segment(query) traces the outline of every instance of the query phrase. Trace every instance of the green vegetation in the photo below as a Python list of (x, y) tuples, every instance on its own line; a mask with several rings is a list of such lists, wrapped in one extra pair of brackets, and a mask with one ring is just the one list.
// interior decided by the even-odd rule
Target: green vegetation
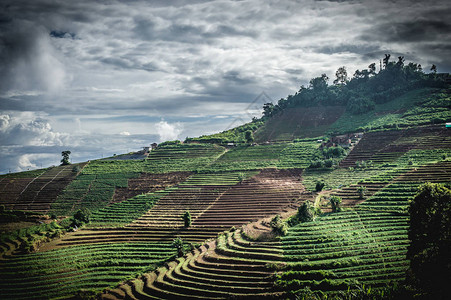
[(59, 215), (64, 215), (74, 211), (79, 208), (85, 207), (93, 211), (98, 210), (108, 205), (112, 202), (116, 188), (128, 188), (128, 180), (136, 178), (142, 173), (164, 173), (180, 171), (195, 171), (211, 163), (224, 152), (224, 148), (215, 145), (211, 145), (168, 143), (151, 152), (147, 160), (98, 160), (90, 162), (77, 177), (76, 179), (71, 182), (52, 205), (51, 211)]
[(16, 173), (12, 173), (4, 174), (0, 175), (0, 178), (34, 178), (39, 176), (45, 173), (45, 172), (54, 167), (48, 167), (50, 168), (32, 170), (30, 171), (25, 171)]
[(271, 231), (277, 235), (284, 236), (286, 235), (288, 231), (288, 227), (286, 222), (285, 222), (281, 219), (280, 215), (277, 215), (271, 220), (269, 224), (272, 229), (273, 230)]
[(253, 134), (258, 128), (264, 124), (264, 121), (255, 119), (251, 122), (220, 133), (205, 136), (201, 136), (197, 138), (188, 138), (184, 141), (189, 143), (191, 142), (212, 143), (225, 145), (229, 143), (242, 144), (247, 143), (251, 143), (253, 140)]
[(68, 298), (83, 289), (99, 292), (106, 287), (116, 285), (121, 281), (127, 278), (132, 278), (141, 273), (152, 271), (177, 253), (170, 243), (138, 243), (105, 244), (82, 246), (74, 246), (67, 248), (50, 251), (34, 253), (22, 256), (15, 256), (2, 262), (0, 269), (3, 276), (0, 286), (3, 299), (43, 299), (59, 297)]
[(42, 214), (31, 211), (11, 210), (6, 210), (4, 205), (0, 205), (0, 223), (5, 223), (22, 221), (26, 221), (30, 219), (34, 219), (38, 217), (42, 216)]
[(185, 253), (184, 244), (183, 240), (179, 237), (176, 237), (178, 238), (174, 239), (171, 245), (172, 247), (176, 249), (178, 257), (182, 257)]
[[(327, 75), (311, 79), (309, 86), (275, 104), (265, 103), (263, 118), (218, 134), (162, 143), (144, 160), (94, 160), (80, 166), (67, 166), (0, 176), (1, 195), (0, 214), (3, 223), (25, 221), (36, 217), (28, 212), (6, 210), (17, 206), (35, 210), (45, 201), (37, 196), (49, 199), (43, 211), (57, 221), (2, 233), (0, 238), (2, 282), (0, 288), (5, 299), (89, 297), (110, 286), (110, 296), (122, 298), (181, 298), (191, 296), (205, 298), (281, 297), (300, 299), (383, 299), (420, 294), (439, 298), (443, 295), (449, 278), (450, 200), (451, 139), (448, 131), (440, 124), (451, 120), (451, 94), (442, 77), (435, 74), (424, 74), (418, 64), (405, 64), (402, 56), (394, 63), (386, 56), (383, 70), (377, 74), (374, 63), (363, 71), (358, 70), (349, 81), (345, 66), (337, 70), (335, 84), (329, 87)], [(62, 165), (69, 164), (69, 151), (63, 151)], [(44, 190), (55, 183), (55, 190)], [(339, 137), (336, 133), (354, 133)], [(426, 181), (442, 184), (421, 184)]]
[(324, 291), (337, 290), (345, 290), (357, 280), (362, 284), (374, 286), (383, 286), (388, 280), (399, 281), (403, 279), (408, 264), (405, 255), (408, 242), (407, 235), (408, 219), (406, 215), (397, 215), (386, 213), (358, 211), (348, 211), (318, 217), (315, 222), (302, 223), (290, 229), (288, 235), (282, 238), (284, 249), (285, 260), (290, 261), (289, 269), (280, 276), (277, 283), (285, 289), (298, 290), (307, 287)]
[(376, 104), (373, 110), (361, 114), (355, 115), (348, 111), (343, 114), (337, 121), (330, 126), (329, 133), (340, 133), (360, 131), (381, 130), (389, 128), (396, 128), (416, 126), (428, 124), (434, 124), (444, 123), (451, 120), (450, 108), (451, 102), (450, 96), (444, 89), (428, 88), (415, 89), (404, 94), (388, 102)]
[(296, 215), (289, 220), (288, 224), (292, 226), (296, 225), (299, 223), (310, 222), (314, 221), (314, 220), (316, 216), (314, 207), (311, 202), (307, 200), (298, 208), (298, 211)]
[(328, 85), (329, 78), (324, 74), (311, 80), (307, 87), (302, 86), (295, 94), (279, 100), (276, 104), (266, 103), (263, 107), (263, 118), (264, 124), (254, 133), (257, 141), (291, 140), (297, 137), (314, 137), (326, 134), (333, 135), (344, 133), (416, 126), (428, 124), (441, 124), (451, 121), (451, 98), (444, 77), (433, 74), (425, 74), (420, 65), (413, 63), (406, 64), (403, 57), (399, 57), (397, 62), (390, 61), (390, 54), (385, 59), (384, 68), (377, 74), (373, 64), (363, 71), (357, 70), (349, 81), (343, 66), (336, 73), (338, 81), (334, 81), (334, 85)]
[(342, 199), (340, 197), (336, 196), (331, 196), (329, 199), (332, 208), (332, 212), (334, 213), (342, 211), (341, 202), (342, 204)]
[(0, 237), (1, 255), (3, 255), (9, 251), (18, 251), (21, 253), (30, 253), (35, 251), (41, 244), (49, 241), (54, 238), (60, 237), (66, 230), (65, 228), (59, 225), (54, 221), (48, 224), (43, 223), (43, 224), (31, 226), (27, 228), (23, 228), (10, 232), (2, 233)]
[(309, 166), (309, 168), (315, 169), (322, 168), (331, 168), (338, 165), (339, 161), (345, 157), (347, 153), (345, 149), (340, 146), (333, 146), (331, 147), (325, 147), (319, 152), (315, 153)]
[(170, 188), (165, 190), (136, 196), (119, 203), (115, 203), (107, 207), (102, 208), (92, 213), (91, 218), (91, 227), (118, 226), (127, 224), (135, 220), (151, 209), (154, 204), (163, 196), (172, 190)]
[(184, 222), (184, 227), (189, 227), (191, 224), (191, 215), (189, 211), (186, 211), (183, 215), (182, 217)]
[(273, 116), (288, 108), (299, 106), (305, 107), (322, 105), (326, 106), (335, 105), (347, 105), (348, 112), (355, 114), (361, 114), (375, 108), (375, 104), (381, 104), (389, 102), (409, 90), (421, 87), (446, 87), (444, 80), (431, 74), (424, 74), (420, 66), (414, 63), (404, 64), (404, 57), (399, 57), (397, 62), (389, 62), (390, 54), (385, 60), (384, 69), (377, 73), (375, 71), (374, 64), (370, 65), (367, 70), (359, 71), (358, 69), (350, 81), (345, 80), (332, 86), (328, 86), (327, 81), (329, 79), (325, 73), (318, 77), (311, 79), (308, 87), (301, 86), (301, 89), (294, 95), (289, 96), (285, 99), (280, 99), (277, 104), (273, 105), (264, 104), (263, 113), (266, 118)]
[(61, 165), (69, 165), (70, 163), (69, 157), (71, 153), (71, 151), (65, 150), (67, 151), (62, 151), (62, 154)]
[(407, 257), (409, 258), (413, 284), (417, 287), (424, 291), (429, 298), (441, 299), (446, 297), (448, 293), (449, 278), (451, 278), (451, 260), (449, 254), (449, 249), (451, 249), (451, 232), (449, 228), (451, 212), (451, 192), (450, 188), (440, 184), (435, 184), (427, 183), (422, 185), (410, 204), (409, 210), (410, 218), (410, 225), (408, 234), (411, 241), (408, 250)]
[[(319, 144), (315, 141), (307, 139), (305, 140), (299, 140), (289, 143), (283, 143), (263, 145), (247, 146), (239, 146), (231, 149), (210, 165), (208, 166), (208, 170), (221, 171), (253, 170), (273, 167), (284, 168), (304, 168), (309, 165), (313, 155), (317, 154)], [(198, 171), (205, 172), (205, 168)]]

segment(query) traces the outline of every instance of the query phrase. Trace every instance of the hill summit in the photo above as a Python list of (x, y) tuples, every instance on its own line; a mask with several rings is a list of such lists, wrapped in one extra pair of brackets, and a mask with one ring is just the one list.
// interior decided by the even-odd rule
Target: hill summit
[(403, 57), (399, 57), (396, 62), (390, 60), (388, 53), (383, 60), (381, 70), (377, 73), (375, 63), (369, 65), (367, 69), (357, 70), (351, 78), (344, 67), (339, 68), (335, 74), (336, 78), (332, 85), (328, 85), (329, 77), (325, 74), (311, 79), (308, 86), (303, 86), (294, 94), (281, 99), (276, 103), (266, 103), (263, 107), (263, 116), (259, 119), (255, 118), (251, 123), (220, 133), (187, 140), (188, 141), (223, 143), (238, 143), (246, 142), (246, 132), (251, 131), (256, 142), (275, 141), (289, 141), (297, 138), (316, 137), (327, 135), (336, 135), (346, 133), (409, 127), (430, 124), (437, 124), (451, 121), (449, 113), (451, 106), (449, 85), (451, 81), (449, 74), (441, 73), (436, 73), (436, 66), (432, 67), (430, 73), (426, 74), (420, 65), (412, 62), (406, 64)]

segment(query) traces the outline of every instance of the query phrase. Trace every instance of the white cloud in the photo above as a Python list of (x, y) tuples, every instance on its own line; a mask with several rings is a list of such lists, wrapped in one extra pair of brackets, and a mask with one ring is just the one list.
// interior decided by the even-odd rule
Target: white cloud
[(1, 115), (0, 118), (1, 129), (0, 138), (2, 145), (12, 145), (35, 146), (60, 146), (64, 144), (68, 137), (67, 134), (54, 131), (48, 121), (31, 113), (21, 113), (16, 115)]
[(161, 120), (163, 121), (161, 121), (155, 125), (156, 130), (160, 138), (160, 142), (179, 139), (179, 136), (183, 129), (182, 125), (179, 123), (169, 124), (168, 122)]

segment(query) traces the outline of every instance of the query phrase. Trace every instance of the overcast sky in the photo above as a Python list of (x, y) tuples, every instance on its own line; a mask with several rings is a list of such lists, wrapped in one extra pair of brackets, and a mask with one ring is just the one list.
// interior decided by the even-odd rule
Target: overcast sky
[(351, 74), (390, 53), (394, 59), (401, 54), (409, 61), (421, 63), (427, 72), (432, 64), (436, 64), (439, 72), (451, 72), (451, 5), (449, 0), (427, 1), (404, 0), (398, 1), (315, 1), (311, 0), (271, 1), (246, 0), (242, 1), (138, 1), (92, 1), (0, 0), (0, 173), (58, 165), (63, 150), (72, 150), (72, 162), (78, 162), (138, 150), (150, 143), (214, 133), (261, 115), (259, 109), (268, 99), (264, 95), (251, 104), (263, 91), (273, 101), (294, 93), (311, 78), (326, 72), (332, 79), (337, 67), (345, 66)]

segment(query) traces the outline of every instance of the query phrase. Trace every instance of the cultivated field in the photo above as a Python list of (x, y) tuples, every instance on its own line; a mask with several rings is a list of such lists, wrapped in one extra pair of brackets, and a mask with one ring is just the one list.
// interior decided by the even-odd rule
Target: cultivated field
[[(145, 160), (99, 160), (81, 164), (77, 170), (71, 166), (0, 176), (0, 200), (6, 209), (1, 213), (7, 216), (11, 208), (61, 216), (56, 222), (4, 232), (0, 240), (0, 287), (2, 299), (33, 299), (64, 298), (100, 293), (101, 299), (184, 299), (269, 298), (287, 297), (305, 288), (331, 293), (364, 284), (376, 289), (403, 280), (409, 263), (407, 259), (409, 216), (407, 210), (409, 202), (422, 182), (451, 183), (451, 130), (435, 125), (399, 130), (368, 132), (337, 166), (317, 168), (309, 167), (312, 161), (322, 155), (317, 138), (257, 145), (242, 145), (227, 148), (210, 144), (169, 144), (157, 149)], [(299, 206), (308, 200), (323, 211), (311, 222), (300, 223), (288, 228), (286, 235), (278, 235), (272, 229), (271, 220), (277, 215), (285, 219), (295, 214)], [(73, 215), (80, 207), (91, 210), (90, 223), (70, 230), (63, 225), (70, 222), (62, 217)], [(342, 212), (332, 212), (328, 199), (332, 194), (342, 199)], [(181, 256), (173, 241), (180, 237), (185, 253)], [(21, 213), (16, 218), (32, 220), (31, 214)], [(317, 181), (324, 181), (323, 191), (316, 191)], [(191, 218), (188, 226), (183, 216), (188, 212)]]

